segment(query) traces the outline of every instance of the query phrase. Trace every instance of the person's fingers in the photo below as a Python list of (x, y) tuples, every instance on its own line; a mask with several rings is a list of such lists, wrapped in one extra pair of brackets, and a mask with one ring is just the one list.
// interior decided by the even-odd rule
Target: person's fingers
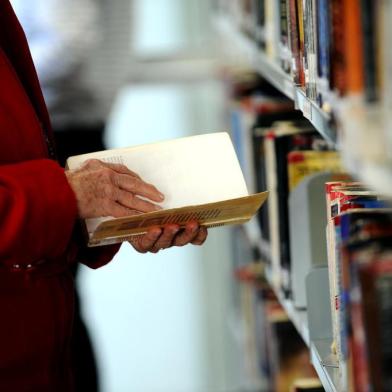
[(103, 214), (99, 214), (102, 216), (111, 216), (117, 218), (128, 216), (132, 216), (135, 215), (140, 214), (140, 212), (129, 208), (127, 208), (116, 202), (111, 200), (108, 200), (103, 203), (102, 208), (103, 206)]
[(161, 207), (148, 201), (143, 200), (131, 193), (120, 189), (117, 189), (115, 197), (117, 202), (123, 206), (128, 208), (142, 212), (151, 212), (158, 211), (162, 209)]
[(155, 243), (152, 249), (151, 248), (151, 252), (155, 253), (159, 251), (160, 250), (170, 248), (173, 244), (174, 239), (177, 233), (179, 232), (180, 228), (178, 225), (173, 224), (169, 224), (164, 226), (163, 231), (161, 235)]
[(191, 242), (193, 245), (203, 245), (206, 240), (208, 235), (208, 231), (207, 228), (203, 227), (200, 227), (200, 228), (197, 235)]
[(122, 164), (109, 163), (101, 161), (100, 161), (104, 166), (109, 168), (120, 174), (131, 175), (129, 176), (135, 177), (139, 179), (141, 179), (141, 177), (136, 173), (131, 170), (126, 166)]
[(181, 247), (186, 245), (196, 239), (197, 236), (199, 231), (199, 226), (197, 222), (188, 222), (186, 226), (176, 237), (173, 243), (173, 245)]
[(158, 227), (153, 227), (148, 230), (146, 234), (138, 238), (138, 241), (130, 243), (135, 249), (136, 250), (141, 253), (145, 253), (151, 250), (161, 235), (162, 231), (162, 229)]
[(145, 197), (153, 201), (160, 202), (164, 201), (164, 195), (160, 192), (159, 192), (157, 188), (151, 184), (149, 184), (138, 178), (123, 174), (116, 174), (115, 179), (115, 185), (124, 190), (131, 192), (140, 196)]

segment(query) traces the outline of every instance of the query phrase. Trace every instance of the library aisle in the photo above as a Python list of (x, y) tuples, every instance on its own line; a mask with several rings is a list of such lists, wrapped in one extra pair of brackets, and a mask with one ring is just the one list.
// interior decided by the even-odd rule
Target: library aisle
[[(81, 275), (80, 285), (83, 301), (83, 311), (92, 333), (97, 353), (103, 392), (238, 392), (242, 382), (237, 370), (239, 366), (234, 359), (239, 357), (228, 351), (235, 349), (230, 339), (230, 326), (225, 318), (228, 312), (231, 271), (228, 231), (224, 229), (212, 230), (206, 245), (202, 248), (194, 247), (178, 248), (156, 254), (137, 254), (129, 245), (124, 244), (115, 261), (101, 270), (91, 271), (86, 268)], [(201, 132), (221, 130), (223, 126), (223, 90), (219, 82), (207, 80), (196, 84), (166, 84), (132, 85), (124, 89), (117, 100), (109, 124), (107, 135), (108, 148), (125, 146), (190, 135), (194, 132)]]

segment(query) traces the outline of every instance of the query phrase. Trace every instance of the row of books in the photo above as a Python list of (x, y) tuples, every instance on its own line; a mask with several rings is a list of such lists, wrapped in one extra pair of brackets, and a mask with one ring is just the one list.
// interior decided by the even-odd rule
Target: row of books
[(328, 262), (330, 286), (332, 319), (334, 343), (332, 349), (337, 356), (343, 387), (359, 392), (392, 390), (392, 378), (389, 367), (392, 357), (392, 212), (387, 201), (376, 193), (368, 190), (361, 183), (339, 182), (326, 183), (328, 221), (327, 226), (328, 250)]
[(269, 190), (269, 199), (258, 215), (260, 238), (265, 245), (264, 259), (275, 287), (293, 299), (297, 307), (306, 307), (306, 298), (304, 278), (314, 265), (327, 264), (327, 254), (325, 236), (325, 223), (326, 219), (324, 189), (324, 183), (341, 177), (342, 167), (339, 155), (316, 131), (310, 123), (302, 118), (301, 114), (295, 110), (290, 102), (270, 87), (266, 87), (262, 82), (255, 82), (255, 88), (248, 91), (248, 95), (241, 94), (235, 97), (231, 112), (233, 141), (249, 188), (253, 191)]
[(227, 15), (236, 27), (255, 41), (270, 58), (281, 66), (283, 70), (291, 75), (294, 83), (302, 87), (308, 97), (319, 102), (326, 110), (330, 110), (330, 101), (337, 96), (361, 95), (368, 103), (381, 100), (390, 101), (390, 84), (392, 80), (389, 73), (392, 62), (392, 52), (387, 44), (392, 32), (390, 21), (392, 14), (392, 4), (388, 1), (353, 0), (216, 0), (216, 10), (221, 14)]
[[(246, 83), (237, 78), (232, 89), (233, 101), (231, 111), (233, 138), (249, 187), (257, 191), (268, 189), (271, 193), (267, 204), (260, 212), (258, 219), (261, 241), (268, 245), (253, 252), (251, 256), (261, 262), (250, 265), (237, 265), (237, 277), (260, 287), (265, 271), (269, 272), (275, 288), (284, 292), (297, 308), (306, 308), (307, 304), (305, 278), (313, 268), (320, 265), (328, 266), (332, 323), (333, 344), (331, 350), (338, 362), (341, 382), (340, 389), (363, 392), (392, 390), (392, 379), (389, 367), (392, 354), (392, 211), (388, 199), (369, 189), (359, 182), (355, 182), (343, 171), (339, 154), (319, 136), (308, 122), (304, 121), (284, 97), (256, 77), (252, 80), (247, 74)], [(236, 256), (241, 261), (244, 250)]]

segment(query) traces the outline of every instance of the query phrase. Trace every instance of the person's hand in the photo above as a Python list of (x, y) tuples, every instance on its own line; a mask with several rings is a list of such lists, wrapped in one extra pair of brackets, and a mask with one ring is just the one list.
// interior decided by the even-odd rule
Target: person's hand
[[(121, 217), (160, 210), (161, 208), (152, 202), (162, 202), (165, 198), (154, 186), (145, 182), (135, 173), (129, 170), (125, 165), (105, 163), (96, 159), (92, 159), (85, 162), (80, 169), (67, 171), (65, 173), (68, 181), (76, 196), (79, 214), (80, 218), (90, 218), (106, 216)], [(151, 202), (141, 198), (148, 198)]]
[(207, 229), (204, 227), (200, 227), (197, 222), (189, 222), (183, 230), (177, 224), (171, 224), (165, 225), (163, 228), (155, 227), (150, 228), (147, 233), (140, 237), (134, 242), (130, 242), (133, 247), (140, 253), (145, 253), (149, 252), (156, 253), (161, 250), (169, 248), (173, 246), (184, 246), (188, 244), (198, 245), (202, 245), (205, 241), (207, 237)]

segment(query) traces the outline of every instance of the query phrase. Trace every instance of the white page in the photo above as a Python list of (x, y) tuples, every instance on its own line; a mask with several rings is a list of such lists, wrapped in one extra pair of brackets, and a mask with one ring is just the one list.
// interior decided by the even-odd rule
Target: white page
[(143, 180), (154, 185), (165, 195), (165, 199), (161, 206), (166, 209), (207, 203), (247, 196), (248, 192), (231, 140), (227, 133), (212, 133), (130, 148), (99, 152), (69, 159), (68, 164), (71, 169), (78, 167), (82, 161), (93, 158), (114, 162), (122, 162), (133, 171), (140, 175)]

